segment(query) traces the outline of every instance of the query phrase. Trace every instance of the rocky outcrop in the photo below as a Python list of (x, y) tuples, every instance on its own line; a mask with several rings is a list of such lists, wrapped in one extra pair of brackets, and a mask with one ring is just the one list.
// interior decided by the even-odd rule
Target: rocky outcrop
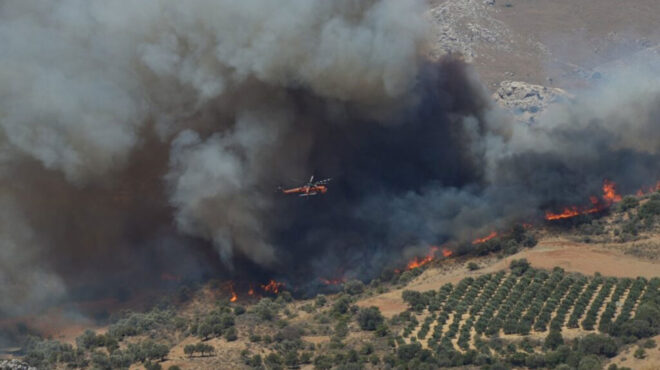
[(37, 370), (37, 368), (29, 366), (28, 364), (14, 359), (10, 360), (0, 360), (0, 370)]
[(453, 0), (451, 1), (443, 1), (431, 9), (428, 14), (432, 21), (435, 38), (431, 54), (435, 57), (450, 54), (460, 54), (466, 61), (471, 62), (477, 57), (478, 49), (485, 46), (498, 49), (509, 50), (511, 36), (510, 31), (504, 23), (490, 16), (489, 9), (493, 7), (495, 1), (473, 0)]
[(512, 112), (518, 120), (529, 123), (535, 122), (537, 116), (543, 112), (551, 104), (570, 98), (570, 95), (565, 91), (558, 88), (554, 88), (531, 84), (519, 81), (502, 81), (499, 87), (493, 95), (493, 99), (501, 106)]

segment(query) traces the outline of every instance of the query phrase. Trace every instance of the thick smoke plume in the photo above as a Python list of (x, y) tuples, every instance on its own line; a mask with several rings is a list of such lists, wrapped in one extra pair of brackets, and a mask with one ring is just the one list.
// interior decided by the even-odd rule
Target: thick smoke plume
[[(250, 279), (278, 276), (296, 284), (321, 276), (343, 273), (367, 277), (397, 258), (408, 247), (466, 239), (519, 220), (540, 217), (545, 209), (581, 202), (599, 189), (604, 177), (618, 182), (623, 192), (656, 180), (660, 172), (660, 84), (655, 73), (635, 71), (615, 74), (601, 86), (551, 110), (533, 127), (515, 123), (495, 108), (470, 68), (457, 60), (430, 61), (426, 55), (427, 31), (422, 0), (265, 1), (192, 0), (184, 1), (15, 1), (0, 4), (0, 243), (0, 316), (24, 313), (66, 297), (81, 298), (125, 292), (155, 283), (163, 271), (192, 278), (212, 275)], [(311, 175), (335, 178), (327, 195), (305, 200), (278, 194), (277, 186), (297, 186)]]

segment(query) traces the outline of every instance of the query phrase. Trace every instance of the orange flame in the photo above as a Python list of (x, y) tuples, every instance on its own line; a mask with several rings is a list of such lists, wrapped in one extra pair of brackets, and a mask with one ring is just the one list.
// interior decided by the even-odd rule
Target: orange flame
[(407, 267), (409, 270), (412, 269), (423, 266), (431, 262), (435, 259), (435, 253), (440, 249), (436, 246), (431, 246), (430, 249), (429, 253), (423, 258), (422, 259), (416, 258), (412, 261), (408, 263)]
[(496, 237), (499, 234), (495, 231), (492, 231), (490, 234), (482, 238), (476, 239), (473, 241), (472, 242), (473, 245), (480, 244), (490, 240)]
[(411, 270), (412, 269), (423, 266), (431, 262), (434, 258), (431, 256), (426, 256), (423, 258), (416, 258), (408, 263), (407, 265), (407, 269)]
[[(424, 257), (416, 257), (407, 264), (406, 269), (411, 270), (425, 265), (435, 260), (435, 254), (441, 249), (436, 246), (431, 246), (428, 254)], [(442, 252), (443, 256), (448, 257), (453, 253), (451, 251), (445, 248), (442, 248)]]
[(567, 207), (560, 213), (553, 213), (547, 210), (545, 216), (546, 220), (555, 220), (571, 218), (585, 213), (593, 213), (597, 211), (589, 212), (592, 210), (581, 211), (575, 206), (569, 208)]
[(261, 286), (264, 291), (276, 294), (278, 294), (281, 288), (285, 286), (285, 284), (271, 279), (268, 284), (262, 285)]
[(229, 284), (229, 288), (231, 295), (230, 302), (236, 302), (238, 299), (238, 297), (234, 289), (233, 282), (230, 282)]
[(248, 291), (248, 295), (250, 296), (254, 296), (255, 292), (254, 293), (254, 289), (251, 285)]
[(572, 218), (579, 215), (596, 213), (602, 211), (610, 206), (614, 203), (621, 201), (622, 196), (617, 193), (615, 183), (607, 180), (604, 180), (602, 189), (603, 193), (602, 201), (594, 196), (590, 197), (590, 200), (594, 207), (589, 208), (580, 208), (576, 206), (566, 207), (559, 213), (554, 213), (546, 210), (545, 216), (546, 220), (556, 220)]
[(653, 186), (651, 186), (646, 189), (642, 188), (637, 191), (636, 194), (638, 196), (642, 196), (646, 194), (651, 193), (658, 191), (660, 191), (660, 181), (659, 181)]
[[(408, 262), (406, 266), (406, 270), (411, 270), (428, 264), (436, 259), (436, 253), (441, 250), (442, 255), (446, 258), (446, 257), (450, 257), (453, 253), (452, 251), (444, 247), (440, 248), (436, 246), (430, 246), (430, 251), (426, 256), (422, 257), (416, 257), (412, 260)], [(397, 273), (402, 273), (400, 269), (393, 270)]]
[(621, 201), (622, 200), (622, 196), (617, 193), (616, 190), (616, 185), (612, 182), (606, 179), (603, 184), (603, 196), (604, 200), (610, 204)]

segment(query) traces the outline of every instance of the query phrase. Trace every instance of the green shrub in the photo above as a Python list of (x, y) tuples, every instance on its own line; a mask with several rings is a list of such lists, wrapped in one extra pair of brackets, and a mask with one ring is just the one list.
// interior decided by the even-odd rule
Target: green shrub
[(626, 195), (618, 205), (618, 210), (622, 212), (624, 212), (628, 210), (636, 208), (639, 204), (639, 202), (637, 198), (633, 196), (628, 195), (627, 197)]
[(348, 334), (348, 327), (345, 321), (339, 321), (336, 325), (334, 329), (334, 333), (336, 337), (342, 338), (347, 336)]
[(139, 335), (151, 330), (167, 328), (173, 328), (174, 326), (176, 317), (173, 311), (169, 310), (163, 310), (155, 309), (146, 313), (128, 313), (109, 326), (107, 335), (120, 340), (125, 337)]
[(268, 321), (272, 321), (276, 317), (279, 310), (279, 306), (273, 302), (270, 298), (262, 298), (254, 307), (253, 305), (253, 310), (261, 320)]
[(270, 368), (274, 369), (278, 369), (282, 368), (283, 358), (282, 360), (281, 356), (276, 353), (272, 352), (266, 356), (265, 361), (264, 361), (267, 367)]
[(564, 344), (564, 341), (560, 331), (558, 330), (550, 330), (549, 334), (546, 337), (544, 344), (544, 348), (553, 350), (557, 348), (561, 345)]
[(389, 334), (389, 330), (388, 326), (384, 323), (383, 323), (379, 325), (378, 325), (375, 332), (376, 336), (380, 337), (384, 337), (388, 335)]
[(333, 365), (333, 362), (332, 358), (326, 355), (318, 355), (314, 360), (314, 365), (315, 369), (320, 370), (327, 370), (331, 369)]
[(640, 218), (645, 219), (649, 219), (654, 217), (660, 215), (660, 196), (654, 194), (646, 203), (639, 207), (638, 214)]
[(640, 347), (634, 352), (634, 357), (638, 359), (643, 359), (647, 357), (646, 352), (644, 348)]
[(338, 298), (335, 302), (332, 307), (332, 311), (335, 315), (339, 315), (346, 314), (349, 310), (349, 309), (351, 302), (350, 298), (347, 296), (343, 295)]
[(239, 305), (235, 307), (234, 308), (234, 314), (237, 315), (242, 315), (246, 310), (244, 306)]
[(86, 329), (83, 334), (76, 338), (76, 346), (83, 349), (88, 350), (103, 346), (105, 345), (104, 341), (102, 336), (97, 336), (92, 330)]
[(145, 370), (161, 370), (162, 368), (162, 366), (158, 363), (156, 361), (156, 363), (149, 361), (148, 361), (143, 365), (145, 366)]
[(510, 266), (510, 268), (513, 274), (519, 276), (523, 275), (530, 267), (531, 266), (529, 262), (525, 259), (518, 259), (520, 260), (515, 260), (511, 261)]
[(285, 354), (284, 359), (284, 363), (287, 367), (292, 368), (293, 368), (297, 367), (300, 361), (298, 355), (296, 351), (290, 351)]
[(237, 335), (237, 331), (235, 327), (232, 326), (225, 331), (224, 335), (227, 341), (234, 341), (238, 339)]
[(200, 342), (195, 345), (195, 352), (199, 353), (203, 356), (207, 354), (212, 354), (216, 351), (214, 347), (210, 345), (205, 343)]
[(421, 344), (417, 343), (413, 343), (409, 344), (405, 344), (400, 346), (397, 351), (397, 355), (400, 360), (405, 361), (409, 361), (413, 359), (422, 349)]
[(195, 345), (191, 344), (187, 344), (189, 345), (185, 345), (183, 350), (185, 355), (192, 357), (196, 351), (196, 349)]
[(104, 369), (109, 369), (111, 368), (111, 364), (108, 356), (106, 353), (99, 351), (94, 351), (91, 355), (91, 361), (95, 368)]
[(363, 282), (358, 280), (350, 280), (344, 284), (344, 290), (347, 294), (354, 295), (361, 294), (364, 290), (365, 287)]
[(327, 299), (325, 295), (321, 294), (320, 294), (316, 296), (315, 303), (316, 307), (323, 307), (327, 303)]
[(312, 353), (310, 352), (303, 352), (300, 357), (300, 363), (304, 364), (308, 364), (312, 363)]
[(598, 334), (589, 334), (583, 338), (579, 341), (578, 350), (584, 354), (603, 355), (608, 357), (612, 357), (616, 355), (618, 350), (618, 347), (614, 339), (606, 335)]
[(600, 360), (597, 356), (593, 355), (589, 356), (585, 356), (579, 360), (578, 370), (598, 370), (602, 369), (602, 366)]
[(261, 355), (257, 354), (254, 354), (249, 360), (247, 364), (248, 365), (254, 368), (261, 368), (263, 362), (262, 359)]
[(407, 290), (402, 291), (402, 298), (410, 307), (412, 309), (419, 312), (423, 310), (427, 306), (429, 302), (428, 296), (425, 295), (417, 291)]
[(372, 307), (364, 308), (360, 310), (357, 316), (357, 320), (362, 330), (366, 330), (373, 331), (377, 329), (384, 322), (384, 318), (377, 307), (373, 306)]

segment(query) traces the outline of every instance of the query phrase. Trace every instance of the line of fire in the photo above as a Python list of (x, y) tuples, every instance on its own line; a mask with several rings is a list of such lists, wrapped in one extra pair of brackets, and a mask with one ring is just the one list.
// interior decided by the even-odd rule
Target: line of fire
[[(565, 206), (560, 212), (546, 211), (544, 217), (545, 222), (552, 222), (570, 219), (583, 215), (595, 214), (607, 211), (614, 204), (619, 202), (624, 198), (617, 191), (616, 184), (612, 181), (605, 179), (602, 186), (602, 195), (589, 197), (590, 205), (581, 206), (577, 205)], [(296, 287), (288, 286), (286, 283), (271, 279), (263, 283), (249, 283), (244, 291), (237, 292), (236, 285), (233, 281), (228, 282), (226, 290), (230, 301), (235, 302), (239, 300), (239, 295), (248, 299), (266, 296), (274, 296), (285, 290), (296, 291)], [(429, 246), (426, 254), (414, 257), (401, 266), (392, 270), (397, 274), (423, 267), (435, 262), (445, 260), (456, 256), (456, 242), (444, 244), (440, 246), (434, 245)], [(309, 196), (326, 193), (328, 189), (327, 185), (331, 178), (315, 181), (313, 175), (306, 184), (300, 187), (288, 189), (281, 189), (283, 194), (296, 194), (300, 196)], [(346, 276), (336, 276), (332, 277), (318, 277), (318, 283), (322, 286), (328, 287), (330, 291), (337, 289), (349, 280)], [(500, 237), (517, 232), (513, 230), (503, 232), (493, 230), (487, 234), (475, 239), (468, 243), (473, 246), (478, 246)], [(657, 184), (640, 189), (636, 193), (637, 197), (660, 190), (660, 180)], [(521, 223), (518, 227), (524, 229), (532, 228), (533, 224)], [(163, 274), (162, 279), (167, 280), (177, 280), (172, 275)]]
[[(555, 212), (549, 210), (545, 211), (544, 222), (553, 222), (571, 219), (579, 216), (595, 214), (607, 211), (611, 206), (621, 201), (623, 197), (617, 191), (616, 184), (612, 181), (605, 179), (602, 186), (602, 194), (598, 196), (591, 196), (589, 200), (590, 205), (571, 205), (563, 207), (561, 211)], [(421, 268), (433, 263), (457, 256), (455, 251), (457, 243), (454, 242), (439, 246), (434, 245), (428, 246), (428, 252), (423, 255), (413, 257), (400, 267), (394, 268), (393, 272), (397, 274)], [(275, 296), (286, 290), (296, 291), (296, 287), (288, 286), (286, 283), (271, 279), (264, 283), (248, 283), (245, 291), (239, 294), (248, 299), (259, 298), (266, 296)], [(325, 195), (328, 191), (327, 183), (331, 182), (329, 178), (315, 182), (313, 175), (305, 185), (289, 189), (280, 189), (283, 194), (295, 194), (301, 196)], [(518, 232), (517, 230), (534, 228), (532, 224), (522, 223), (507, 232), (502, 232), (494, 230), (483, 236), (476, 238), (468, 243), (473, 246), (479, 246), (500, 237)], [(331, 291), (338, 289), (349, 280), (346, 276), (318, 277), (319, 285), (327, 287)], [(240, 299), (234, 282), (230, 281), (226, 286), (229, 302), (236, 302)], [(645, 187), (639, 190), (634, 194), (641, 196), (658, 191), (660, 191), (660, 180), (654, 185)], [(163, 273), (162, 280), (177, 280), (171, 275)]]

